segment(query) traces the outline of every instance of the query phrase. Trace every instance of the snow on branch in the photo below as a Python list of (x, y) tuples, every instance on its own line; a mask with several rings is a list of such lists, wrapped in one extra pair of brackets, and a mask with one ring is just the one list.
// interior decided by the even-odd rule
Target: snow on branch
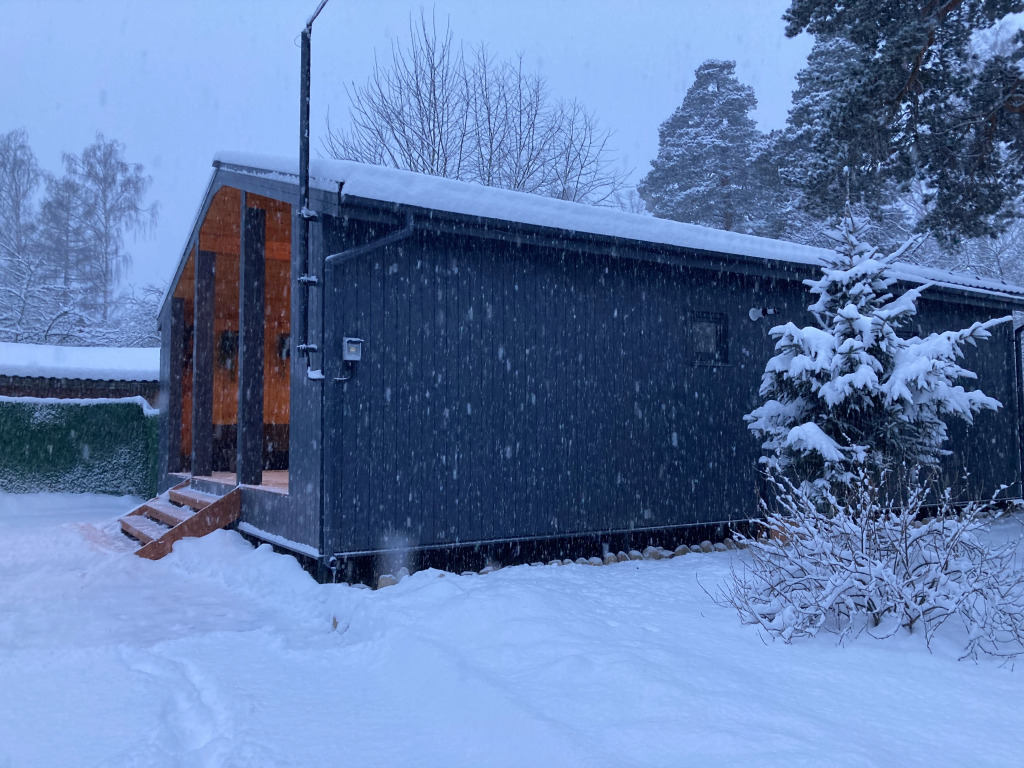
[(1018, 557), (1020, 539), (995, 546), (986, 543), (989, 518), (1000, 514), (992, 503), (973, 503), (957, 511), (947, 490), (932, 517), (925, 517), (929, 490), (925, 484), (910, 484), (903, 504), (882, 498), (877, 481), (862, 468), (855, 473), (846, 502), (830, 494), (824, 511), (819, 498), (781, 476), (771, 475), (779, 511), (766, 514), (765, 526), (772, 536), (747, 540), (751, 560), (733, 571), (733, 582), (718, 595), (719, 602), (736, 608), (743, 623), (759, 625), (769, 636), (788, 642), (824, 632), (837, 634), (841, 642), (864, 633), (879, 639), (904, 631), (921, 634), (929, 649), (940, 630), (953, 634), (962, 644), (961, 660), (987, 655), (1012, 659), (1024, 653), (1024, 570)]

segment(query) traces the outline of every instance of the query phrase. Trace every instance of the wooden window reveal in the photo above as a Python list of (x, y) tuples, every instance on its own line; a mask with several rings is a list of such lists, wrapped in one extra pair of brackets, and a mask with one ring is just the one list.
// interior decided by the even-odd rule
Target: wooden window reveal
[(691, 362), (695, 364), (706, 365), (723, 365), (728, 364), (728, 338), (726, 317), (724, 313), (701, 311), (690, 311), (688, 333)]

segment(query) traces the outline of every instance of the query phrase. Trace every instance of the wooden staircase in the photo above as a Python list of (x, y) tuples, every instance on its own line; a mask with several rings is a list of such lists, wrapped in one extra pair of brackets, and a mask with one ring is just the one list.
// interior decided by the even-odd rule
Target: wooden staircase
[(141, 545), (134, 553), (141, 557), (154, 560), (162, 558), (170, 552), (175, 542), (186, 537), (199, 537), (226, 526), (238, 519), (241, 509), (241, 489), (236, 487), (223, 496), (205, 493), (189, 487), (189, 480), (169, 490), (166, 494), (146, 502), (120, 519), (122, 533), (138, 541)]

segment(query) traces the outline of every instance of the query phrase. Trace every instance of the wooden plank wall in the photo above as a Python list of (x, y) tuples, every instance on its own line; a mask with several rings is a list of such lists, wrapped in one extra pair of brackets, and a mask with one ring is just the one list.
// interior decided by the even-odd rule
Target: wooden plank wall
[(194, 288), (195, 252), (193, 248), (188, 257), (180, 279), (173, 293), (174, 299), (181, 302), (182, 333), (181, 346), (181, 356), (178, 363), (181, 367), (180, 386), (180, 420), (179, 449), (180, 455), (179, 468), (183, 471), (190, 471), (192, 448), (192, 401), (193, 379), (194, 304)]
[[(241, 193), (237, 188), (223, 187), (215, 193), (199, 231), (199, 248), (213, 254), (214, 268), (212, 311), (212, 424), (216, 441), (224, 444), (214, 451), (216, 470), (234, 470), (233, 448), (238, 420), (238, 351), (234, 343), (239, 330), (239, 266)], [(263, 211), (266, 218), (264, 346), (263, 362), (265, 439), (273, 442), (277, 468), (287, 468), (290, 375), (288, 358), (290, 353), (290, 301), (291, 205), (251, 193), (246, 199), (247, 206)], [(195, 252), (189, 258), (173, 294), (182, 300), (184, 354), (181, 360), (181, 451), (188, 456), (192, 454), (193, 422), (193, 348), (195, 323)]]
[[(753, 511), (757, 448), (741, 418), (751, 408), (769, 345), (765, 325), (743, 320), (756, 287), (712, 272), (696, 276), (676, 267), (485, 240), (418, 234), (417, 238), (341, 265), (329, 274), (327, 350), (338, 350), (345, 335), (366, 338), (362, 359), (348, 383), (331, 383), (343, 370), (335, 359), (328, 364), (326, 488), (331, 546), (338, 552), (667, 526), (749, 516)], [(687, 311), (716, 310), (729, 316), (731, 360), (725, 366), (694, 365), (687, 357)]]

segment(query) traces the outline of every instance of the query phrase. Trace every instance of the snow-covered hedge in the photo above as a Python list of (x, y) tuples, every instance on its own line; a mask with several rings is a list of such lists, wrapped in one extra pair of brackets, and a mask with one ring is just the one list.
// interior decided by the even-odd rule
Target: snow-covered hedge
[(157, 477), (158, 425), (157, 413), (141, 398), (73, 400), (0, 397), (0, 490), (15, 493), (38, 492), (86, 492), (149, 497), (155, 494)]

